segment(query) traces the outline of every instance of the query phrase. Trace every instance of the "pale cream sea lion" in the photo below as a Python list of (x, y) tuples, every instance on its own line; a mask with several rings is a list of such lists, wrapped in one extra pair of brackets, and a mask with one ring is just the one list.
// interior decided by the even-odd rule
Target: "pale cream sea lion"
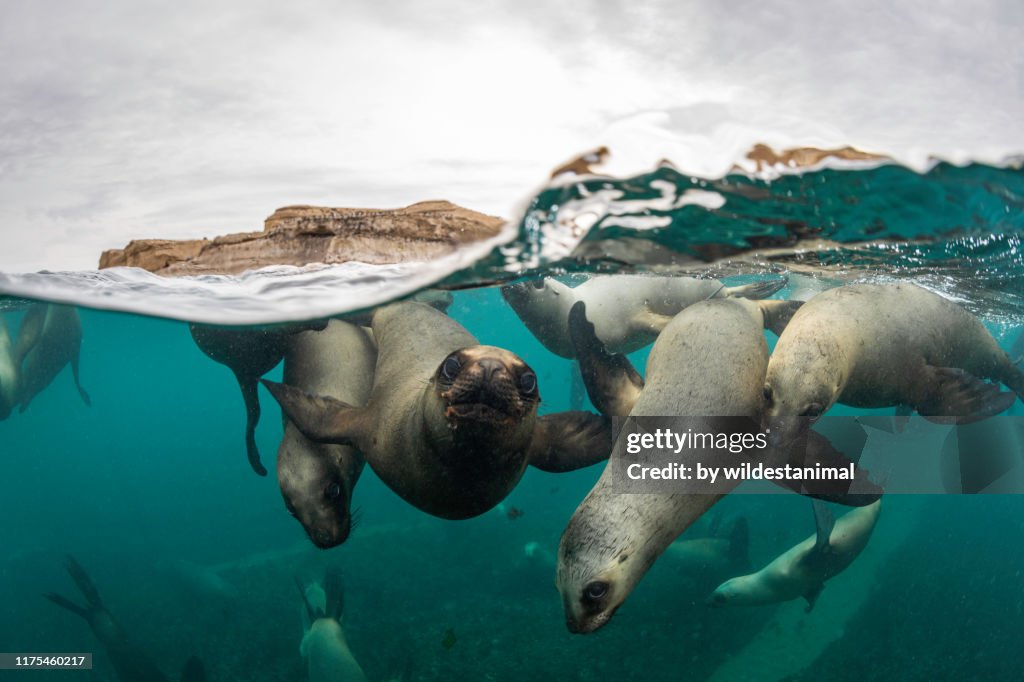
[[(277, 478), (286, 508), (301, 523), (313, 544), (324, 549), (339, 545), (348, 538), (352, 525), (351, 505), (353, 492), (364, 465), (363, 457), (351, 446), (325, 444), (308, 440), (296, 426), (286, 419), (284, 434), (277, 453)], [(284, 361), (284, 379), (286, 383), (310, 392), (329, 396), (356, 406), (364, 406), (371, 390), (376, 360), (376, 346), (369, 331), (339, 320), (331, 320), (323, 331), (305, 331), (290, 338)]]
[(309, 622), (300, 646), (300, 653), (307, 663), (308, 682), (368, 682), (364, 672), (352, 653), (342, 628), (342, 620), (344, 608), (344, 597), (340, 571), (335, 567), (329, 567), (325, 573), (323, 586), (311, 585), (305, 588), (296, 581)]
[(15, 350), (15, 359), (20, 369), (20, 378), (18, 386), (18, 401), (21, 413), (25, 411), (33, 399), (50, 384), (66, 365), (70, 364), (75, 385), (83, 401), (87, 406), (91, 405), (90, 397), (81, 385), (79, 377), (79, 360), (82, 337), (82, 326), (78, 312), (74, 307), (54, 304), (39, 304), (31, 307), (22, 319)]
[[(644, 381), (622, 355), (609, 355), (588, 323), (581, 303), (571, 313), (570, 326), (587, 388), (595, 405), (615, 415), (707, 417), (712, 431), (720, 417), (733, 417), (756, 423), (761, 414), (763, 377), (768, 365), (768, 350), (763, 330), (766, 325), (780, 331), (799, 303), (776, 301), (752, 302), (739, 297), (700, 302), (685, 309), (667, 325), (651, 349)], [(590, 633), (606, 624), (663, 551), (705, 512), (741, 482), (720, 478), (699, 494), (616, 493), (612, 477), (625, 456), (624, 439), (620, 438), (599, 481), (577, 509), (563, 534), (559, 549), (556, 583), (561, 594), (568, 628), (575, 633)], [(863, 504), (877, 498), (878, 491), (866, 486), (862, 474), (857, 483), (872, 493), (848, 501)], [(809, 447), (807, 457), (817, 456), (832, 467), (838, 454), (827, 450), (815, 453)], [(695, 465), (690, 452), (684, 451), (677, 461)]]
[(539, 394), (536, 374), (518, 356), (504, 349), (482, 345), (457, 322), (425, 304), (406, 302), (376, 309), (371, 326), (379, 349), (372, 392), (364, 409), (330, 397), (310, 394), (291, 386), (263, 381), (293, 421), (307, 437), (318, 442), (352, 445), (363, 454), (368, 464), (391, 489), (422, 511), (444, 518), (461, 519), (483, 514), (504, 499), (521, 478), (528, 464), (550, 472), (570, 471), (606, 459), (610, 450), (610, 420), (587, 412), (567, 412), (537, 417)]
[(993, 415), (1008, 409), (1017, 397), (1012, 393), (1000, 391), (998, 383), (986, 383), (985, 378), (1008, 385), (1018, 396), (1024, 394), (1024, 375), (975, 315), (939, 295), (912, 284), (857, 284), (832, 289), (811, 298), (795, 315), (779, 339), (769, 363), (764, 387), (765, 415), (777, 444), (793, 442), (805, 428), (837, 402), (863, 409), (896, 406), (932, 418), (976, 418)]
[(756, 573), (730, 579), (718, 587), (708, 600), (711, 605), (757, 605), (781, 602), (804, 597), (808, 604), (807, 611), (811, 611), (826, 582), (846, 569), (865, 548), (876, 525), (880, 512), (881, 500), (870, 505), (850, 510), (836, 522), (820, 501), (814, 501), (817, 532), (778, 557)]
[(718, 280), (671, 276), (623, 275), (595, 275), (574, 289), (552, 278), (503, 286), (502, 295), (527, 327), (548, 350), (564, 358), (575, 358), (568, 328), (568, 314), (575, 302), (584, 301), (588, 318), (595, 327), (597, 335), (611, 353), (630, 353), (649, 345), (674, 316), (688, 306), (710, 299), (737, 297), (756, 299), (767, 298), (787, 285), (787, 279), (774, 279), (736, 287), (727, 287)]

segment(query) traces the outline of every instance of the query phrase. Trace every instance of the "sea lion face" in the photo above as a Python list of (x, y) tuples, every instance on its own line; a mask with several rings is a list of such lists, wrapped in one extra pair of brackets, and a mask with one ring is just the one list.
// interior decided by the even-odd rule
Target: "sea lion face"
[(559, 548), (556, 585), (561, 593), (567, 628), (573, 633), (588, 634), (606, 625), (653, 561), (653, 557), (645, 557), (642, 550), (633, 552), (625, 538), (603, 537), (578, 511), (564, 532)]
[(539, 399), (537, 376), (523, 360), (509, 351), (491, 346), (475, 346), (454, 351), (440, 364), (434, 378), (434, 388), (442, 404), (446, 421), (450, 429), (499, 428), (513, 428), (535, 415)]
[(312, 542), (321, 549), (327, 549), (345, 543), (353, 527), (350, 507), (352, 487), (359, 474), (361, 463), (357, 463), (350, 449), (343, 446), (329, 446), (308, 441), (293, 425), (289, 424), (278, 454), (278, 482), (286, 508), (302, 525)]
[(738, 578), (733, 578), (719, 585), (713, 593), (706, 600), (707, 605), (715, 607), (725, 606), (737, 600), (741, 592), (739, 588)]
[(842, 390), (842, 374), (837, 364), (826, 354), (818, 354), (811, 358), (806, 358), (799, 364), (778, 361), (774, 358), (770, 362), (763, 390), (763, 406), (764, 424), (768, 431), (770, 445), (779, 448), (787, 448), (835, 403)]

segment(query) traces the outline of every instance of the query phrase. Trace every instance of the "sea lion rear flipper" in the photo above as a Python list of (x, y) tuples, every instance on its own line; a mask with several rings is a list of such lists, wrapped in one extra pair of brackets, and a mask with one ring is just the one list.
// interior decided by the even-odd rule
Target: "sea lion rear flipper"
[(87, 621), (91, 621), (91, 615), (88, 609), (82, 607), (74, 603), (62, 596), (54, 593), (44, 593), (43, 596), (57, 605), (74, 613)]
[(86, 406), (91, 407), (91, 400), (88, 394), (82, 386), (79, 377), (79, 351), (77, 348), (71, 360), (71, 365), (74, 382), (81, 397)]
[(332, 397), (311, 394), (292, 386), (266, 380), (260, 380), (270, 392), (290, 419), (305, 436), (317, 442), (350, 445), (354, 445), (352, 439), (357, 436), (360, 420), (365, 411)]
[(592, 403), (604, 415), (626, 417), (630, 412), (643, 387), (643, 380), (625, 355), (609, 353), (597, 335), (593, 324), (587, 319), (584, 301), (577, 301), (571, 308), (568, 320), (569, 332), (586, 389)]
[(103, 604), (97, 589), (91, 579), (74, 557), (69, 554), (66, 557), (65, 565), (66, 569), (87, 601), (89, 606), (93, 608), (102, 608)]
[(813, 499), (812, 503), (816, 526), (816, 541), (814, 549), (815, 552), (825, 552), (829, 550), (830, 546), (830, 539), (835, 523), (835, 518), (827, 506), (819, 499)]
[(753, 300), (759, 300), (768, 298), (787, 286), (788, 282), (788, 277), (782, 277), (781, 279), (765, 280), (745, 285), (725, 288), (725, 295), (731, 297), (747, 298)]
[(808, 603), (808, 605), (805, 610), (806, 613), (810, 613), (813, 610), (817, 600), (824, 588), (825, 584), (822, 582), (808, 589), (803, 595)]
[(788, 455), (790, 465), (796, 467), (816, 469), (818, 464), (823, 468), (838, 470), (848, 469), (851, 463), (854, 467), (854, 480), (837, 479), (805, 480), (780, 479), (775, 482), (780, 486), (809, 497), (848, 506), (859, 507), (871, 504), (879, 499), (884, 492), (882, 487), (871, 480), (867, 472), (858, 465), (851, 457), (837, 449), (826, 437), (811, 429), (808, 433), (806, 441), (801, 440)]
[(1018, 397), (1015, 393), (1001, 391), (998, 384), (989, 383), (959, 368), (926, 366), (925, 371), (924, 391), (922, 397), (916, 401), (915, 408), (922, 417), (941, 423), (949, 423), (951, 417), (957, 423), (968, 423), (1001, 413), (1010, 408)]
[(789, 322), (804, 302), (793, 300), (773, 300), (769, 301), (759, 301), (757, 304), (761, 311), (763, 316), (765, 328), (780, 336)]
[(184, 667), (180, 678), (181, 682), (206, 682), (206, 676), (205, 669), (200, 659), (192, 655), (186, 663)]
[(605, 460), (609, 457), (612, 446), (612, 428), (611, 419), (588, 412), (563, 412), (537, 418), (528, 454), (530, 464), (544, 471), (558, 473), (576, 470)]
[(258, 396), (257, 376), (244, 376), (235, 372), (235, 376), (241, 391), (246, 411), (246, 422), (245, 439), (247, 455), (251, 466), (254, 472), (261, 476), (266, 476), (268, 472), (261, 462), (261, 457), (255, 439), (255, 431), (260, 418), (261, 412)]

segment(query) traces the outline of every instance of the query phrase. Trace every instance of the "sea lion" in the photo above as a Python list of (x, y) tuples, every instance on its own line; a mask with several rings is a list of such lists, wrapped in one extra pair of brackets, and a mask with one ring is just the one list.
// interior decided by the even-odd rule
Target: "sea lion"
[(737, 287), (727, 287), (718, 280), (671, 276), (623, 275), (594, 275), (574, 289), (553, 278), (502, 286), (502, 295), (534, 336), (552, 353), (570, 359), (575, 357), (568, 329), (568, 313), (576, 301), (585, 301), (588, 318), (595, 327), (597, 335), (611, 353), (631, 353), (652, 343), (658, 334), (675, 315), (685, 308), (698, 302), (715, 298), (739, 297), (754, 299), (767, 298), (787, 285), (787, 279), (768, 280)]
[[(570, 331), (592, 403), (607, 414), (642, 416), (737, 417), (756, 422), (761, 416), (763, 377), (768, 365), (768, 350), (763, 330), (766, 325), (779, 332), (800, 303), (781, 301), (752, 302), (742, 298), (725, 298), (693, 304), (674, 317), (658, 337), (648, 359), (644, 381), (623, 355), (609, 355), (587, 320), (584, 303), (577, 303), (570, 314)], [(741, 482), (720, 478), (702, 494), (615, 493), (612, 476), (625, 456), (624, 439), (620, 438), (599, 481), (575, 511), (560, 541), (556, 583), (561, 594), (568, 628), (573, 633), (590, 633), (605, 625), (662, 552), (706, 511)], [(834, 463), (838, 453), (808, 449), (807, 455)], [(871, 494), (849, 502), (867, 504)], [(692, 455), (685, 450), (677, 461), (684, 461)], [(862, 471), (858, 484), (864, 485)]]
[(195, 343), (208, 357), (232, 370), (240, 388), (246, 410), (246, 422), (245, 439), (247, 455), (252, 469), (261, 477), (268, 473), (262, 463), (255, 439), (255, 430), (260, 417), (260, 407), (257, 390), (259, 378), (280, 363), (286, 351), (288, 339), (291, 335), (302, 331), (324, 329), (326, 322), (297, 323), (270, 329), (223, 328), (191, 323), (189, 329)]
[(344, 597), (340, 571), (335, 567), (327, 567), (323, 586), (311, 585), (305, 588), (295, 579), (310, 624), (300, 644), (300, 653), (307, 662), (309, 682), (367, 682), (367, 677), (351, 652), (341, 625), (344, 607)]
[(424, 304), (404, 301), (380, 308), (373, 313), (372, 328), (379, 349), (373, 388), (364, 409), (327, 396), (312, 395), (292, 386), (263, 381), (294, 423), (308, 437), (318, 442), (348, 444), (359, 450), (379, 477), (402, 498), (425, 512), (447, 519), (465, 519), (484, 513), (503, 500), (521, 478), (528, 464), (550, 472), (570, 471), (606, 459), (611, 445), (609, 419), (585, 412), (567, 412), (537, 417), (539, 394), (536, 374), (521, 358), (504, 349), (482, 345), (456, 321)]
[(850, 510), (836, 522), (829, 511), (820, 501), (815, 500), (816, 533), (778, 557), (756, 573), (730, 579), (718, 587), (707, 601), (712, 605), (754, 605), (781, 602), (803, 597), (808, 601), (807, 612), (811, 611), (827, 580), (842, 572), (854, 561), (867, 545), (878, 518), (881, 504), (879, 500), (870, 505)]
[[(324, 549), (339, 545), (348, 538), (352, 526), (351, 503), (353, 491), (364, 465), (363, 457), (350, 446), (317, 443), (306, 438), (296, 426), (286, 419), (284, 433), (277, 455), (277, 478), (286, 508), (301, 523), (313, 544)], [(306, 331), (292, 337), (284, 360), (284, 379), (286, 383), (310, 392), (326, 395), (353, 405), (364, 406), (371, 390), (376, 359), (376, 346), (368, 331), (339, 320), (331, 320), (323, 331)]]
[(797, 312), (780, 337), (769, 362), (764, 388), (766, 423), (771, 424), (773, 441), (782, 445), (795, 441), (806, 428), (837, 402), (856, 407), (873, 408), (892, 406), (916, 410), (923, 416), (933, 418), (977, 418), (996, 414), (1009, 408), (1017, 397), (982, 379), (1004, 383), (1018, 395), (1024, 394), (1024, 374), (1008, 357), (982, 323), (959, 305), (914, 284), (856, 284), (832, 289), (813, 297)]
[[(121, 682), (168, 682), (168, 678), (159, 670), (147, 654), (129, 639), (126, 631), (106, 609), (94, 584), (81, 566), (71, 555), (66, 556), (66, 569), (87, 601), (87, 605), (83, 607), (55, 593), (43, 594), (47, 599), (84, 619), (104, 647)], [(194, 656), (187, 661), (181, 676), (181, 682), (204, 682), (206, 678), (204, 669), (200, 660)]]
[(19, 368), (15, 358), (14, 348), (9, 332), (6, 319), (0, 314), (0, 420), (6, 419), (10, 414), (18, 399), (18, 384)]
[(38, 304), (29, 308), (21, 322), (15, 350), (15, 359), (20, 369), (18, 396), (20, 412), (24, 412), (35, 396), (47, 387), (66, 365), (70, 364), (75, 385), (84, 403), (90, 407), (91, 401), (88, 394), (81, 385), (79, 377), (79, 360), (82, 331), (81, 320), (75, 307), (53, 304)]

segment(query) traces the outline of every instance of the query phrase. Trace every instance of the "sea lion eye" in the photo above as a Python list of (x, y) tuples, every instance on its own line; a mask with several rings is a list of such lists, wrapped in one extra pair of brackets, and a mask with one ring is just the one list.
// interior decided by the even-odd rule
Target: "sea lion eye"
[(449, 381), (453, 381), (461, 368), (461, 362), (454, 356), (450, 356), (445, 359), (441, 366), (440, 372), (443, 378)]
[(770, 403), (773, 401), (773, 392), (772, 388), (769, 384), (765, 384), (763, 391), (763, 398), (765, 402)]
[(341, 491), (340, 486), (336, 481), (327, 486), (325, 490), (325, 496), (329, 499), (337, 499), (340, 495)]
[(609, 586), (608, 582), (599, 581), (595, 581), (588, 584), (584, 589), (583, 596), (587, 599), (593, 601), (599, 600), (607, 594)]
[(799, 416), (809, 418), (813, 420), (821, 416), (824, 409), (822, 405), (818, 403), (812, 403), (802, 412), (801, 412)]
[(284, 503), (287, 511), (293, 516), (297, 516), (297, 511), (293, 503), (289, 499), (285, 499)]
[(531, 394), (536, 392), (537, 386), (537, 378), (534, 372), (526, 372), (519, 376), (519, 387), (521, 392), (525, 394)]

